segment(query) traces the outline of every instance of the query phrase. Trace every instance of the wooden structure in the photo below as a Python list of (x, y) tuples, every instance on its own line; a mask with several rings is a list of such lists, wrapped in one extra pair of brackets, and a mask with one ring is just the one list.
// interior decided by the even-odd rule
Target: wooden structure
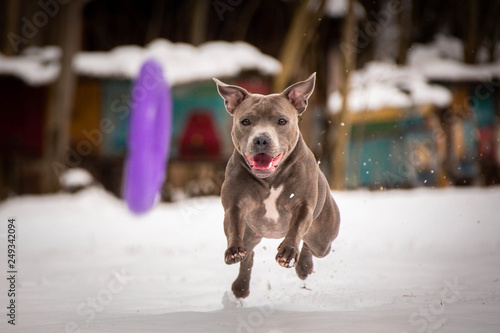
[(498, 157), (500, 153), (498, 143), (500, 139), (500, 93), (497, 88), (498, 84), (489, 82), (455, 81), (457, 82), (442, 82), (453, 92), (453, 102), (449, 109), (442, 115), (442, 122), (449, 139), (448, 154), (446, 169), (453, 183), (458, 185), (477, 184), (491, 185), (500, 183), (500, 161)]
[[(208, 194), (218, 194), (222, 183), (224, 166), (233, 150), (231, 135), (232, 118), (226, 111), (222, 100), (213, 81), (200, 81), (172, 87), (173, 105), (173, 124), (167, 181), (164, 188), (164, 199), (176, 198), (176, 193), (184, 192), (189, 196)], [(92, 172), (99, 182), (103, 183), (106, 188), (120, 196), (123, 164), (127, 151), (126, 144), (130, 112), (132, 106), (130, 97), (132, 84), (131, 80), (101, 79), (80, 77), (77, 86), (75, 103), (71, 125), (71, 148), (82, 158), (81, 165)], [(240, 85), (253, 92), (266, 94), (270, 92), (271, 79), (258, 76), (248, 75), (243, 77), (225, 79), (228, 83)]]
[(0, 76), (0, 99), (2, 100), (3, 118), (0, 124), (0, 187), (1, 191), (0, 198), (11, 195), (11, 191), (23, 193), (38, 193), (42, 191), (42, 186), (40, 182), (41, 172), (41, 160), (43, 153), (44, 122), (46, 117), (49, 89), (46, 85), (32, 87), (19, 79), (11, 76)]
[(386, 108), (376, 111), (367, 111), (350, 114), (351, 128), (350, 139), (346, 161), (345, 170), (346, 188), (366, 187), (375, 189), (384, 188), (407, 188), (421, 185), (428, 186), (434, 186), (438, 184), (444, 157), (441, 128), (434, 112), (434, 108), (430, 106), (421, 106), (408, 109)]

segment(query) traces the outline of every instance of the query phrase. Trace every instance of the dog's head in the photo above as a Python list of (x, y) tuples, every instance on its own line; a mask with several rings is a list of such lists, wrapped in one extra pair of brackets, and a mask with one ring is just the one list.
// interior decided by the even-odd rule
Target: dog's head
[(308, 99), (314, 90), (316, 73), (313, 73), (307, 80), (296, 83), (287, 88), (280, 94), (263, 95), (250, 93), (241, 87), (226, 84), (214, 78), (219, 93), (224, 100), (226, 109), (233, 117), (232, 138), (235, 148), (245, 159), (252, 172), (260, 178), (266, 178), (273, 174), (294, 149), (300, 136), (298, 124), (298, 118), (306, 109)]

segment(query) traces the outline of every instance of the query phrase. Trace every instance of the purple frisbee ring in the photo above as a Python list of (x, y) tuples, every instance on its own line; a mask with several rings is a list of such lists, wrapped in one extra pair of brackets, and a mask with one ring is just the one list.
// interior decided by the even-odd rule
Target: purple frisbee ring
[(128, 136), (128, 154), (125, 165), (124, 196), (128, 206), (131, 211), (138, 214), (146, 212), (152, 207), (159, 196), (164, 181), (171, 136), (172, 116), (172, 101), (170, 88), (165, 81), (161, 66), (155, 60), (148, 60), (143, 65), (133, 87), (132, 94), (133, 103)]

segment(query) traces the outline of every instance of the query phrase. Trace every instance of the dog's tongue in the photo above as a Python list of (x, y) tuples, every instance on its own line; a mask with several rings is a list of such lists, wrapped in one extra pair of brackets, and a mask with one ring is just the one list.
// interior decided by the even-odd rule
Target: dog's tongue
[(264, 153), (260, 153), (254, 156), (253, 155), (254, 169), (262, 170), (266, 170), (269, 169), (272, 165), (273, 159), (272, 157)]

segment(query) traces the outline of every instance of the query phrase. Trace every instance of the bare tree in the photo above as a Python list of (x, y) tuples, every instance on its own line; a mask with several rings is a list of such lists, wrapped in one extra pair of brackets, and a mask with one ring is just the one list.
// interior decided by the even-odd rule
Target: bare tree
[(412, 41), (413, 28), (412, 11), (412, 0), (401, 0), (401, 6), (400, 10), (398, 14), (397, 20), (399, 28), (399, 43), (397, 56), (395, 61), (399, 64), (405, 64), (408, 50), (411, 45)]
[(60, 20), (60, 26), (65, 28), (59, 30), (59, 43), (63, 52), (60, 75), (57, 80), (51, 88), (47, 113), (47, 118), (44, 138), (44, 175), (42, 178), (42, 188), (43, 192), (50, 192), (55, 190), (59, 187), (55, 165), (64, 165), (69, 144), (69, 132), (73, 99), (76, 83), (76, 77), (72, 67), (72, 60), (74, 55), (80, 48), (82, 20), (82, 8), (85, 0), (73, 0), (65, 6), (61, 8), (61, 12), (58, 17)]
[(192, 0), (191, 2), (192, 12), (191, 17), (190, 36), (189, 36), (191, 44), (197, 45), (201, 44), (206, 41), (207, 34), (208, 20), (208, 16), (210, 12), (210, 7), (211, 1), (207, 0)]
[(332, 175), (331, 186), (336, 189), (343, 189), (345, 186), (345, 164), (347, 153), (347, 149), (350, 137), (351, 122), (350, 121), (348, 101), (350, 80), (352, 73), (355, 68), (356, 58), (356, 47), (354, 44), (357, 39), (356, 31), (354, 28), (356, 25), (356, 17), (354, 8), (355, 0), (349, 0), (348, 12), (345, 18), (342, 33), (342, 45), (347, 46), (343, 48), (343, 60), (344, 66), (343, 77), (343, 81), (341, 85), (341, 92), (343, 96), (341, 110), (339, 114), (336, 132), (336, 141), (334, 144), (334, 149), (333, 160), (330, 164), (331, 173)]
[(302, 0), (297, 7), (281, 50), (279, 58), (283, 66), (283, 70), (276, 78), (274, 84), (274, 91), (282, 91), (289, 83), (302, 60), (305, 53), (315, 33), (321, 18), (323, 17), (325, 4), (326, 0), (321, 0), (319, 3), (314, 0)]
[(455, 7), (457, 14), (457, 25), (460, 32), (464, 47), (464, 61), (467, 63), (476, 63), (478, 52), (485, 40), (489, 38), (491, 43), (495, 44), (496, 40), (496, 32), (498, 28), (499, 22), (498, 18), (500, 14), (500, 1), (496, 0), (492, 1), (466, 0), (462, 6)]

